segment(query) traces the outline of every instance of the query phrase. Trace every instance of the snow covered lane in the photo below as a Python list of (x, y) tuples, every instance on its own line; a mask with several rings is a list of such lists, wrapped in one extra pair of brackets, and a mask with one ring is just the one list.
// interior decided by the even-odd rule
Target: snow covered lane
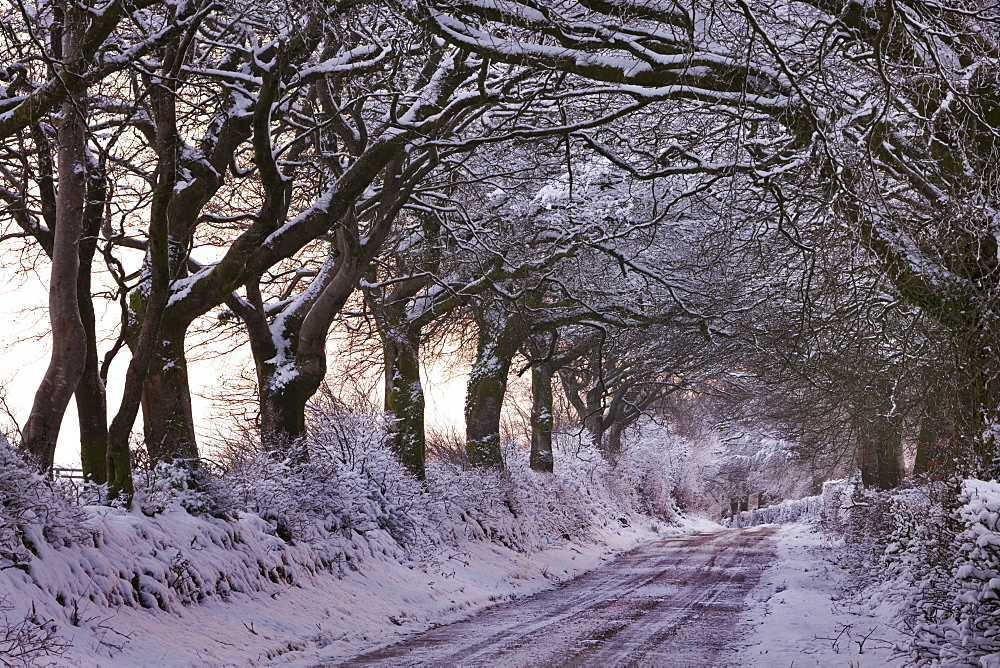
[(733, 632), (745, 598), (775, 555), (774, 526), (691, 534), (650, 542), (610, 563), (560, 587), (519, 602), (495, 608), (473, 618), (428, 631), (406, 641), (353, 659), (345, 665), (402, 665), (605, 666), (619, 665), (704, 666), (723, 661), (721, 655), (733, 638)]

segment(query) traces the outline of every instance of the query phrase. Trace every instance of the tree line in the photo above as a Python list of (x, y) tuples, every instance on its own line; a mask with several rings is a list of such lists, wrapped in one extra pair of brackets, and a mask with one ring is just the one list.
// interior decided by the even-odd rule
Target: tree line
[[(467, 456), (474, 465), (503, 467), (499, 414), (515, 362), (522, 360), (532, 379), (532, 467), (551, 472), (554, 381), (595, 443), (611, 457), (622, 447), (623, 430), (671, 396), (688, 391), (739, 399), (736, 410), (797, 435), (809, 455), (856, 461), (872, 485), (898, 485), (904, 440), (916, 442), (919, 470), (996, 465), (997, 383), (997, 162), (1000, 125), (1000, 11), (986, 2), (911, 0), (772, 2), (701, 0), (686, 5), (649, 0), (340, 2), (243, 0), (61, 0), (16, 3), (3, 8), (0, 74), (0, 196), (4, 243), (48, 256), (51, 359), (21, 433), (21, 447), (50, 470), (62, 416), (73, 397), (78, 404), (84, 476), (126, 499), (132, 494), (129, 437), (140, 409), (150, 459), (199, 466), (185, 346), (191, 329), (208, 316), (238, 324), (255, 362), (261, 446), (279, 456), (306, 457), (307, 405), (327, 375), (327, 339), (337, 320), (362, 316), (372, 323), (382, 347), (392, 448), (412, 473), (423, 478), (426, 459), (420, 362), (423, 344), (453, 327), (476, 340), (465, 406)], [(117, 339), (103, 352), (97, 336), (92, 280), (99, 263), (113, 278), (122, 317)], [(118, 414), (108, 415), (106, 385), (110, 363), (125, 345), (131, 351)]]

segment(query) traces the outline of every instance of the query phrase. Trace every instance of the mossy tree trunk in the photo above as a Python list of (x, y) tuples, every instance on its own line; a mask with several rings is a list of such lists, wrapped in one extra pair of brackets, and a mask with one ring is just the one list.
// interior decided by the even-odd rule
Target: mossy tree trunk
[(463, 299), (450, 289), (434, 298), (421, 300), (418, 306), (413, 300), (422, 291), (432, 286), (440, 268), (444, 248), (447, 243), (439, 216), (432, 213), (419, 216), (420, 245), (393, 254), (394, 275), (411, 277), (389, 285), (378, 286), (375, 275), (365, 293), (366, 302), (372, 314), (381, 339), (385, 374), (384, 407), (389, 419), (389, 444), (403, 465), (419, 480), (426, 478), (425, 398), (420, 369), (420, 346), (424, 328), (435, 320), (452, 311)]
[(425, 398), (421, 381), (419, 352), (421, 331), (418, 326), (407, 327), (405, 323), (394, 324), (384, 323), (378, 327), (382, 340), (385, 369), (385, 409), (391, 420), (389, 427), (390, 445), (400, 461), (413, 475), (422, 480), (426, 477), (425, 464), (426, 439), (425, 434)]
[(531, 387), (532, 407), (530, 415), (531, 441), (529, 464), (533, 470), (550, 473), (554, 471), (553, 436), (554, 423), (553, 400), (553, 379), (560, 362), (556, 355), (558, 336), (558, 330), (536, 332), (527, 337), (523, 350), (531, 366)]
[[(150, 78), (149, 98), (155, 124), (155, 146), (157, 157), (156, 180), (151, 200), (147, 247), (141, 284), (130, 295), (129, 329), (127, 335), (132, 358), (127, 369), (121, 404), (109, 427), (107, 463), (109, 496), (131, 502), (133, 487), (131, 465), (130, 434), (141, 405), (152, 407), (155, 412), (148, 416), (147, 428), (161, 429), (156, 423), (160, 415), (170, 415), (176, 402), (186, 400), (175, 396), (147, 396), (147, 376), (155, 360), (160, 364), (167, 359), (178, 368), (175, 373), (162, 374), (158, 367), (151, 385), (157, 388), (165, 376), (164, 386), (179, 377), (185, 380), (184, 389), (170, 388), (191, 401), (186, 384), (186, 366), (183, 355), (183, 335), (189, 321), (171, 319), (169, 329), (161, 332), (170, 292), (171, 276), (180, 275), (176, 262), (184, 260), (176, 257), (178, 225), (188, 222), (214, 190), (196, 179), (192, 192), (178, 192), (183, 142), (178, 124), (177, 91), (187, 43), (176, 37), (163, 50), (163, 70)], [(170, 448), (167, 441), (151, 445), (151, 456), (159, 447)], [(167, 455), (188, 458), (178, 451), (170, 450)], [(210, 181), (219, 182), (214, 174)]]
[(629, 423), (622, 421), (616, 421), (611, 424), (607, 431), (606, 446), (606, 453), (610, 461), (614, 462), (621, 454), (623, 450), (623, 434)]
[(466, 449), (469, 460), (472, 465), (500, 469), (504, 468), (500, 431), (502, 406), (505, 397), (510, 369), (513, 358), (527, 335), (525, 322), (519, 314), (507, 312), (504, 308), (488, 307), (477, 317), (478, 331), (476, 357), (468, 383), (465, 409), (466, 427)]
[(98, 163), (92, 160), (88, 172), (87, 202), (84, 214), (84, 233), (80, 245), (80, 263), (77, 288), (79, 308), (86, 335), (86, 356), (82, 376), (75, 392), (80, 434), (81, 460), (84, 479), (99, 484), (107, 482), (108, 421), (105, 380), (101, 374), (96, 335), (96, 318), (91, 291), (91, 270), (101, 226), (107, 193), (105, 174)]
[(532, 408), (530, 417), (531, 427), (531, 446), (529, 464), (533, 470), (550, 473), (554, 471), (553, 438), (554, 417), (553, 412), (553, 395), (552, 384), (554, 373), (550, 365), (543, 360), (533, 362), (531, 369), (532, 377)]
[(175, 328), (164, 322), (160, 331), (160, 343), (152, 360), (144, 382), (141, 403), (143, 418), (144, 439), (150, 459), (154, 462), (172, 462), (176, 460), (197, 460), (199, 456), (195, 434), (186, 357), (184, 348), (185, 328)]

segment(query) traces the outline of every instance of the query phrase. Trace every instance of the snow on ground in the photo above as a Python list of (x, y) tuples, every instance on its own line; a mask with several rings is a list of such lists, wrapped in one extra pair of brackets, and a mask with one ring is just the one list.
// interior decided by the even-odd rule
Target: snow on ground
[(893, 661), (893, 646), (906, 640), (888, 624), (888, 618), (865, 612), (844, 595), (842, 588), (849, 573), (834, 563), (830, 539), (815, 525), (793, 524), (782, 527), (774, 536), (777, 541), (776, 558), (764, 573), (759, 584), (748, 597), (742, 624), (735, 635), (742, 648), (731, 665), (736, 666), (858, 667), (887, 665)]
[(702, 524), (680, 524), (667, 487), (639, 466), (614, 470), (600, 458), (565, 458), (557, 475), (529, 472), (525, 458), (512, 456), (505, 474), (436, 463), (425, 484), (409, 477), (375, 437), (370, 448), (355, 437), (351, 458), (334, 459), (317, 447), (309, 461), (295, 468), (262, 454), (233, 466), (224, 478), (206, 478), (199, 487), (189, 487), (183, 469), (148, 472), (131, 510), (79, 504), (79, 498), (40, 476), (0, 439), (0, 666), (16, 651), (23, 653), (12, 665), (137, 666), (312, 665), (346, 659), (438, 624), (457, 620), (495, 604), (538, 592), (597, 567), (617, 553), (658, 537), (702, 528)]
[(680, 527), (671, 527), (658, 534), (644, 527), (623, 527), (603, 534), (599, 541), (524, 554), (490, 543), (476, 543), (468, 553), (445, 555), (432, 567), (410, 569), (392, 561), (368, 562), (363, 571), (320, 575), (306, 587), (289, 586), (276, 594), (237, 598), (184, 607), (175, 613), (156, 613), (124, 607), (102, 623), (109, 630), (104, 647), (90, 634), (75, 640), (73, 649), (60, 659), (68, 665), (137, 666), (311, 665), (340, 661), (439, 624), (456, 621), (501, 602), (536, 593), (601, 565), (615, 554), (658, 536), (704, 528), (703, 523), (689, 523)]

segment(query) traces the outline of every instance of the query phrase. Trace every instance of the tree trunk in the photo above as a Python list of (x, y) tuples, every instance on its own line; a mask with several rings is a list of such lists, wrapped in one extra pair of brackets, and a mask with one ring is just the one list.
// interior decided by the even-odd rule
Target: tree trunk
[[(175, 388), (182, 396), (173, 395), (154, 397), (168, 403), (190, 401), (183, 352), (183, 338), (188, 322), (173, 320), (171, 330), (164, 337), (161, 332), (170, 288), (170, 218), (168, 210), (178, 179), (178, 157), (181, 153), (181, 141), (176, 119), (175, 76), (159, 80), (150, 90), (149, 96), (156, 120), (157, 181), (151, 200), (147, 251), (143, 270), (145, 275), (139, 287), (130, 294), (130, 318), (128, 336), (132, 357), (127, 370), (121, 405), (109, 428), (107, 465), (109, 497), (131, 503), (133, 488), (129, 440), (139, 408), (145, 397), (146, 380), (154, 360), (174, 359), (178, 362), (178, 374), (171, 378), (183, 380)], [(147, 427), (158, 428), (153, 411), (165, 412), (151, 401), (145, 401), (151, 409)], [(180, 56), (172, 46), (168, 51), (167, 62)], [(193, 424), (190, 433), (193, 446)]]
[(385, 364), (385, 409), (390, 417), (390, 445), (406, 468), (419, 479), (425, 479), (425, 399), (422, 387), (419, 364), (420, 329), (395, 328), (391, 323), (380, 326)]
[(863, 485), (884, 490), (893, 489), (899, 486), (903, 473), (902, 450), (902, 430), (901, 417), (893, 411), (892, 404), (886, 404), (875, 417), (863, 449), (860, 464)]
[[(278, 333), (272, 332), (262, 314), (248, 322), (248, 333), (260, 341), (254, 345), (260, 397), (262, 439), (273, 448), (294, 448), (299, 455), (306, 456), (306, 449), (298, 447), (306, 436), (306, 406), (321, 384), (327, 371), (326, 352), (326, 339), (331, 324), (360, 280), (363, 263), (358, 261), (359, 250), (353, 248), (340, 256), (329, 268), (328, 275), (325, 267), (317, 278), (318, 296), (287, 311), (282, 319), (283, 329)], [(280, 337), (280, 344), (274, 337)]]
[(621, 453), (623, 448), (622, 437), (625, 429), (628, 423), (623, 421), (614, 421), (607, 430), (606, 452), (610, 461), (614, 462)]
[(932, 391), (924, 399), (924, 407), (917, 438), (914, 475), (940, 474), (948, 469), (948, 462), (951, 457), (949, 444), (955, 426), (946, 417), (952, 407), (950, 403), (945, 403), (945, 397), (939, 392)]
[[(79, 245), (83, 230), (83, 221), (86, 196), (86, 140), (85, 95), (68, 93), (61, 109), (61, 119), (58, 131), (58, 162), (59, 184), (56, 203), (57, 226), (54, 235), (49, 293), (49, 313), (51, 328), (52, 350), (48, 367), (36, 393), (29, 417), (22, 432), (22, 447), (30, 453), (41, 470), (51, 469), (62, 418), (84, 370), (87, 351), (87, 340), (78, 302)], [(79, 42), (86, 25), (86, 15), (80, 10), (71, 7), (66, 13), (62, 47), (64, 61), (71, 62), (79, 53)], [(68, 78), (76, 77), (75, 73), (63, 70), (61, 75)]]
[(551, 473), (554, 469), (554, 461), (552, 445), (552, 435), (554, 422), (553, 411), (553, 394), (552, 387), (553, 371), (543, 360), (532, 365), (532, 389), (531, 438), (530, 465), (533, 470)]
[(301, 447), (307, 432), (305, 415), (308, 402), (318, 389), (325, 374), (325, 359), (323, 371), (315, 375), (303, 373), (300, 369), (288, 368), (277, 369), (272, 365), (265, 365), (263, 380), (259, 385), (262, 438), (265, 450), (277, 453), (291, 453), (300, 459), (308, 457), (305, 449)]
[(560, 376), (566, 396), (595, 447), (601, 449), (604, 441), (605, 423), (603, 396), (602, 386), (597, 382), (593, 382), (589, 376), (585, 375), (582, 379), (576, 377), (570, 370), (562, 370)]
[(997, 450), (996, 430), (1000, 424), (1000, 408), (997, 401), (998, 394), (994, 387), (998, 381), (992, 351), (987, 344), (984, 351), (980, 351), (966, 369), (970, 375), (958, 392), (958, 413), (952, 446), (953, 451), (973, 460), (967, 471), (984, 478), (997, 477), (1000, 473), (1000, 454)]
[(477, 354), (468, 385), (465, 410), (466, 426), (466, 447), (468, 458), (473, 465), (503, 469), (504, 463), (502, 454), (500, 433), (501, 411), (506, 391), (509, 371), (514, 355), (526, 336), (523, 323), (518, 315), (508, 316), (499, 312), (488, 312), (479, 318), (479, 331), (477, 345)]
[(160, 333), (160, 343), (152, 360), (143, 385), (142, 404), (145, 443), (151, 460), (155, 462), (172, 462), (176, 460), (197, 460), (198, 452), (192, 410), (184, 344), (184, 330), (177, 331), (164, 325)]
[(84, 479), (100, 485), (107, 482), (108, 423), (105, 382), (101, 376), (96, 337), (96, 320), (91, 292), (91, 269), (101, 225), (106, 195), (105, 178), (98, 165), (93, 164), (94, 173), (89, 174), (88, 200), (85, 211), (85, 230), (80, 245), (80, 264), (78, 276), (78, 301), (83, 325), (86, 332), (86, 357), (82, 376), (75, 392), (80, 432), (82, 466)]
[(874, 484), (880, 489), (886, 490), (898, 487), (902, 478), (903, 469), (902, 462), (902, 428), (892, 416), (879, 416), (876, 427), (877, 449), (876, 448), (877, 474)]

